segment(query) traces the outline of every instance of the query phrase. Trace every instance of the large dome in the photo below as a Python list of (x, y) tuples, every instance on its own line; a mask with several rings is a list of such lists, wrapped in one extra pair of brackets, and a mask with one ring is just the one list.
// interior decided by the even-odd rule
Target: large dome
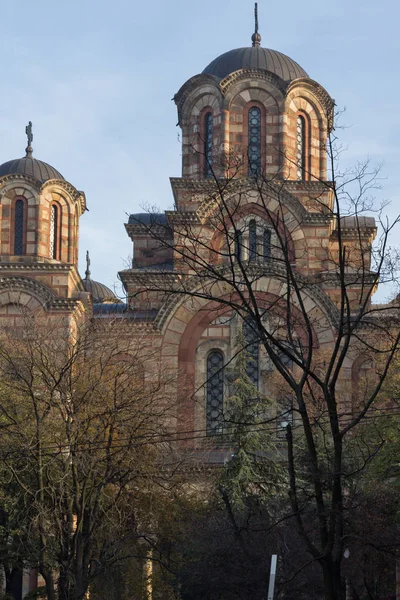
[(238, 70), (249, 68), (266, 70), (275, 74), (285, 81), (289, 81), (303, 77), (308, 78), (308, 75), (301, 66), (289, 57), (280, 52), (255, 45), (256, 46), (235, 49), (227, 52), (219, 56), (215, 59), (204, 69), (203, 73), (213, 75), (221, 79)]
[(64, 177), (52, 166), (40, 160), (32, 158), (32, 153), (29, 151), (25, 157), (18, 159), (11, 160), (0, 165), (0, 177), (13, 174), (19, 174), (32, 176), (42, 182), (52, 179), (59, 179), (64, 180)]

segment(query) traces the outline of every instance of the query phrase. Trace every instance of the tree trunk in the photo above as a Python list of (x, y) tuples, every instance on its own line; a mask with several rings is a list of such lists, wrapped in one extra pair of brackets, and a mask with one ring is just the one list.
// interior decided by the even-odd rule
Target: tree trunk
[(70, 589), (69, 578), (67, 570), (64, 566), (61, 566), (60, 569), (58, 581), (57, 585), (58, 587), (58, 600), (70, 600)]
[(54, 581), (53, 574), (50, 569), (44, 568), (40, 568), (39, 571), (43, 578), (45, 582), (47, 598), (47, 600), (56, 600), (56, 596), (54, 586)]
[(21, 568), (17, 567), (14, 567), (10, 570), (5, 571), (6, 577), (6, 593), (13, 597), (16, 600), (22, 600), (22, 584), (23, 572)]
[(344, 600), (344, 594), (343, 596), (344, 589), (342, 584), (341, 573), (341, 567), (340, 562), (335, 561), (329, 560), (325, 560), (322, 566), (323, 572), (324, 592), (325, 600)]

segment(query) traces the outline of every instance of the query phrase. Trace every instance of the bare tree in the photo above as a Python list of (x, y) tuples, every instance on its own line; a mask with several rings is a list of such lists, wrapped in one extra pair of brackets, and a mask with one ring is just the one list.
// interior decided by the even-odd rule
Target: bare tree
[[(154, 214), (147, 221), (131, 219), (142, 239), (146, 236), (152, 253), (151, 272), (158, 271), (158, 276), (152, 276), (138, 253), (129, 273), (131, 304), (143, 307), (157, 297), (162, 308), (185, 303), (194, 311), (214, 314), (208, 322), (227, 316), (249, 327), (254, 340), (244, 342), (245, 348), (256, 339), (263, 349), (270, 368), (270, 379), (275, 381), (273, 391), (285, 414), (290, 409), (292, 417), (285, 422), (290, 511), (309, 558), (321, 566), (326, 600), (340, 600), (343, 592), (342, 564), (345, 534), (345, 496), (348, 477), (346, 449), (348, 440), (357, 435), (358, 428), (378, 404), (382, 387), (399, 346), (398, 303), (373, 305), (372, 296), (378, 284), (396, 280), (397, 257), (389, 246), (389, 237), (398, 219), (390, 223), (383, 214), (384, 206), (375, 206), (373, 195), (379, 184), (379, 172), (366, 162), (342, 174), (338, 170), (335, 134), (331, 132), (328, 147), (332, 181), (318, 180), (311, 176), (307, 185), (284, 179), (279, 175), (270, 179), (259, 170), (252, 176), (243, 178), (243, 153), (225, 156), (223, 165), (208, 165), (215, 176), (200, 181), (176, 180), (176, 209), (166, 213), (166, 221)], [(280, 417), (265, 407), (264, 421), (257, 416), (258, 427)], [(366, 370), (370, 376), (366, 386), (361, 386), (361, 376)], [(192, 401), (195, 391), (192, 386), (192, 398), (180, 399), (186, 405)], [(297, 449), (297, 444), (304, 445), (305, 455)], [(169, 261), (169, 270), (165, 270), (165, 256)], [(374, 216), (379, 222), (378, 237)]]
[[(170, 381), (170, 375), (160, 367), (156, 350), (144, 339), (126, 342), (111, 334), (112, 324), (97, 328), (92, 324), (75, 329), (60, 319), (55, 323), (52, 319), (21, 313), (18, 327), (3, 331), (0, 342), (1, 479), (3, 494), (21, 517), (11, 538), (21, 544), (20, 557), (44, 577), (48, 599), (79, 600), (84, 598), (92, 581), (113, 565), (141, 551), (138, 542), (144, 532), (150, 533), (152, 524), (140, 508), (158, 485), (167, 486), (171, 483), (171, 470), (160, 468), (160, 449), (166, 461), (169, 449), (167, 430), (170, 408), (165, 391)], [(145, 373), (150, 361), (152, 365), (150, 381)]]

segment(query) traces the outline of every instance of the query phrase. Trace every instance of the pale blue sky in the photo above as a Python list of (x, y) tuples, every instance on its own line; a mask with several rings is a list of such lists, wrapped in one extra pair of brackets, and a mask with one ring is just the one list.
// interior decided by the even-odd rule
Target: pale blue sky
[[(0, 45), (2, 72), (0, 107), (0, 162), (23, 156), (26, 143), (24, 128), (29, 119), (34, 123), (34, 155), (56, 167), (71, 183), (86, 192), (89, 211), (81, 219), (81, 274), (84, 270), (84, 252), (89, 248), (92, 259), (92, 277), (112, 287), (131, 253), (131, 243), (125, 232), (126, 213), (139, 211), (143, 205), (155, 205), (165, 209), (173, 205), (168, 177), (181, 175), (176, 108), (171, 98), (188, 78), (202, 71), (213, 58), (232, 48), (249, 45), (253, 27), (253, 0), (203, 0), (197, 3), (181, 0), (144, 2), (121, 0), (63, 0), (12, 0), (2, 4)], [(397, 178), (400, 168), (399, 66), (400, 42), (398, 31), (400, 8), (395, 0), (339, 0), (327, 3), (315, 0), (276, 2), (259, 0), (260, 31), (263, 46), (284, 52), (295, 60), (336, 99), (338, 106), (347, 108), (343, 122), (350, 126), (343, 134), (343, 141), (348, 147), (347, 164), (368, 156), (375, 162), (385, 161), (383, 172), (386, 177), (382, 196), (392, 200), (392, 213), (400, 209), (400, 196)]]

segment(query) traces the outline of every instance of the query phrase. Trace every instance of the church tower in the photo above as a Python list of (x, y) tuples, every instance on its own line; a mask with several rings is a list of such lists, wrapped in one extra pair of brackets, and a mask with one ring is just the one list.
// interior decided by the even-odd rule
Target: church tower
[(31, 121), (26, 128), (28, 142), (25, 157), (0, 164), (0, 247), (0, 314), (2, 319), (11, 319), (24, 307), (29, 310), (41, 309), (49, 313), (66, 314), (84, 310), (84, 288), (78, 270), (79, 221), (86, 208), (85, 194), (77, 189), (62, 176), (60, 172), (50, 165), (34, 157), (32, 145), (33, 137)]
[[(177, 426), (179, 431), (205, 431), (208, 438), (224, 431), (224, 405), (229, 389), (228, 380), (220, 374), (234, 361), (239, 331), (251, 356), (252, 368), (248, 378), (261, 394), (274, 398), (278, 390), (272, 390), (271, 363), (262, 345), (252, 337), (251, 325), (256, 315), (264, 330), (275, 329), (285, 337), (288, 320), (298, 315), (297, 306), (286, 300), (287, 273), (291, 275), (307, 296), (304, 305), (316, 324), (315, 342), (321, 350), (333, 343), (340, 292), (337, 275), (339, 261), (338, 226), (346, 247), (347, 271), (353, 278), (348, 293), (350, 303), (357, 305), (366, 290), (357, 274), (361, 265), (367, 274), (370, 267), (370, 248), (376, 232), (374, 219), (369, 217), (336, 219), (333, 183), (329, 181), (326, 146), (333, 119), (334, 101), (323, 87), (311, 78), (297, 62), (280, 52), (262, 47), (256, 4), (255, 27), (250, 46), (232, 49), (213, 60), (202, 72), (190, 78), (174, 96), (182, 133), (182, 177), (171, 179), (175, 208), (162, 214), (132, 214), (125, 228), (133, 243), (133, 267), (120, 273), (133, 315), (151, 325), (151, 335), (158, 337), (163, 362), (179, 372), (177, 395)], [(301, 343), (302, 331), (298, 328), (296, 340), (284, 340), (291, 346)], [(246, 293), (253, 299), (246, 306)]]

